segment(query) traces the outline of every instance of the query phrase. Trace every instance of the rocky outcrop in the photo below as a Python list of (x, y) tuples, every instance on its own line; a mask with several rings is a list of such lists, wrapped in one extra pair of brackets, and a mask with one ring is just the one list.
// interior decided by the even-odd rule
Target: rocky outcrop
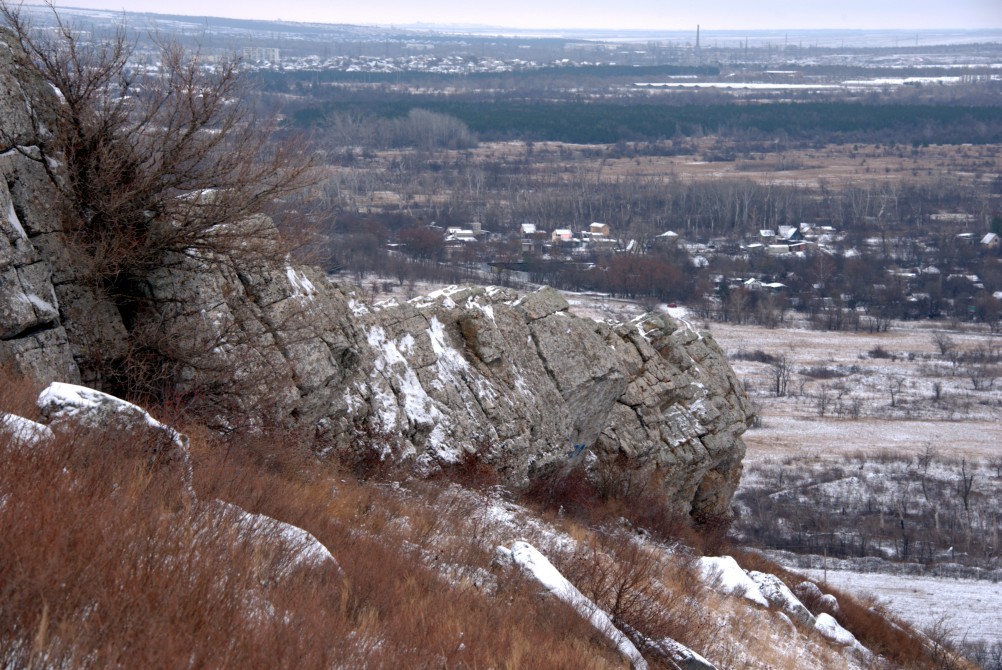
[(60, 316), (60, 305), (52, 279), (52, 267), (46, 257), (29, 236), (35, 229), (15, 198), (22, 175), (30, 167), (29, 160), (12, 148), (0, 156), (0, 174), (7, 178), (0, 180), (0, 360), (7, 362), (20, 372), (45, 379), (79, 379), (79, 374), (71, 354), (68, 336)]
[(406, 304), (366, 308), (358, 321), (368, 347), (361, 347), (355, 380), (345, 391), (345, 416), (355, 422), (366, 415), (401, 439), (401, 452), (430, 467), (456, 461), (466, 452), (474, 452), (518, 483), (546, 471), (583, 462), (593, 477), (610, 486), (656, 485), (683, 511), (724, 515), (740, 473), (743, 446), (740, 437), (752, 412), (742, 389), (713, 338), (665, 315), (648, 315), (629, 324), (610, 325), (574, 316), (559, 293), (547, 288), (525, 296), (500, 288), (453, 287)]
[[(402, 304), (366, 305), (349, 285), (333, 283), (319, 271), (283, 261), (277, 244), (251, 261), (183, 253), (165, 255), (161, 268), (145, 278), (145, 298), (126, 312), (78, 279), (86, 274), (86, 260), (73, 253), (62, 233), (56, 192), (32, 148), (38, 132), (18, 101), (18, 83), (5, 48), (0, 47), (0, 86), (6, 93), (1, 135), (9, 145), (0, 150), (0, 362), (46, 382), (60, 380), (102, 386), (101, 361), (112, 361), (148, 382), (169, 386), (178, 397), (201, 405), (219, 427), (282, 425), (315, 432), (318, 453), (352, 452), (408, 461), (421, 473), (443, 469), (472, 457), (492, 465), (507, 483), (517, 486), (579, 465), (611, 492), (663, 492), (677, 510), (702, 515), (727, 514), (745, 450), (740, 438), (753, 410), (714, 339), (683, 322), (655, 313), (624, 324), (600, 323), (573, 315), (561, 294), (547, 288), (524, 296), (502, 288), (455, 287)], [(260, 216), (247, 222), (257, 237), (272, 224)]]
[(48, 381), (54, 379), (79, 380), (79, 373), (73, 359), (53, 279), (53, 264), (59, 258), (56, 244), (46, 244), (59, 229), (49, 182), (37, 160), (38, 152), (34, 147), (39, 130), (23, 87), (40, 85), (16, 77), (13, 42), (8, 33), (0, 30), (0, 176), (0, 273), (0, 362), (10, 365), (15, 371)]

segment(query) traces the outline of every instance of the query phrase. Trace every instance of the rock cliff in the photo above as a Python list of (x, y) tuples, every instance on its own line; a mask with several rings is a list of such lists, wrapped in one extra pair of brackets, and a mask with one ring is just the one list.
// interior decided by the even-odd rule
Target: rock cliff
[(277, 261), (239, 264), (206, 255), (169, 257), (147, 281), (145, 302), (127, 314), (79, 280), (81, 259), (68, 252), (61, 235), (60, 212), (45, 172), (32, 153), (38, 130), (26, 110), (8, 47), (0, 44), (0, 175), (0, 361), (46, 382), (57, 380), (103, 386), (96, 358), (129, 364), (138, 351), (155, 352), (156, 373), (182, 397), (196, 398), (212, 408), (220, 426), (242, 419), (295, 425), (315, 432), (319, 452), (377, 449), (386, 458), (405, 459), (427, 473), (471, 457), (490, 463), (510, 485), (581, 463), (597, 481), (614, 488), (655, 487), (666, 493), (679, 510), (696, 514), (726, 514), (740, 473), (744, 447), (740, 437), (753, 412), (741, 386), (711, 336), (665, 315), (648, 315), (630, 323), (607, 324), (573, 316), (561, 295), (549, 288), (524, 295), (502, 288), (454, 287), (402, 304), (371, 305), (359, 300), (351, 286), (331, 281), (318, 270)]

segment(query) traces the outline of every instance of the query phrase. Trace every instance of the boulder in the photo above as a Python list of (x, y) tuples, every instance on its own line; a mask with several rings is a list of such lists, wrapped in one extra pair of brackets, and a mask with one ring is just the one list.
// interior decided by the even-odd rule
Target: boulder
[(213, 500), (202, 505), (202, 511), (211, 515), (215, 522), (220, 522), (234, 530), (239, 539), (250, 543), (258, 556), (274, 556), (281, 566), (280, 571), (266, 576), (280, 579), (299, 569), (312, 569), (327, 566), (340, 570), (337, 561), (327, 548), (313, 535), (300, 527), (283, 522), (266, 515), (249, 513), (237, 505), (219, 500)]
[(62, 431), (75, 431), (80, 427), (104, 433), (118, 431), (132, 435), (144, 451), (149, 465), (155, 469), (170, 472), (176, 481), (179, 492), (194, 501), (194, 495), (188, 438), (170, 427), (156, 420), (145, 410), (138, 406), (102, 392), (86, 387), (58, 382), (53, 382), (40, 393), (37, 403), (40, 411), (50, 429), (58, 433)]
[(793, 593), (782, 580), (772, 574), (749, 570), (748, 575), (755, 583), (770, 605), (789, 615), (797, 623), (808, 628), (813, 628), (816, 622), (815, 618), (808, 609)]

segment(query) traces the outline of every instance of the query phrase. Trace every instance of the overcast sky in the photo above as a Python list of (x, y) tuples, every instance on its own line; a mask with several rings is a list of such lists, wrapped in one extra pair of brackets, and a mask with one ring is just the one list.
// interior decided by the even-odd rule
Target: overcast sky
[(668, 30), (689, 29), (700, 23), (705, 30), (824, 28), (851, 29), (883, 29), (1002, 28), (1002, 0), (795, 0), (534, 0), (369, 0), (117, 0), (68, 0), (67, 6), (208, 16), (333, 23), (396, 25), (417, 23), (474, 24), (521, 28), (582, 28)]

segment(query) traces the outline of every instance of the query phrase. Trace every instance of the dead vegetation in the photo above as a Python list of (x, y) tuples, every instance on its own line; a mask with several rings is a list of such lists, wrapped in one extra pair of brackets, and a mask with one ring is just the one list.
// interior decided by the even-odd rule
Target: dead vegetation
[[(317, 463), (293, 434), (242, 435), (235, 444), (193, 424), (184, 426), (191, 438), (196, 490), (200, 500), (222, 499), (307, 529), (334, 553), (338, 565), (288, 571), (289, 553), (239, 534), (207, 505), (179, 499), (148, 465), (129, 435), (99, 435), (78, 429), (61, 432), (47, 445), (25, 446), (6, 431), (0, 439), (0, 554), (0, 579), (4, 604), (0, 611), (0, 658), (6, 667), (132, 667), (174, 665), (225, 667), (409, 667), (594, 668), (623, 667), (623, 658), (576, 611), (541, 593), (535, 582), (494, 562), (495, 548), (523, 539), (537, 546), (641, 648), (653, 667), (672, 667), (657, 642), (672, 637), (711, 658), (719, 668), (794, 667), (791, 654), (807, 654), (813, 667), (845, 668), (843, 651), (805, 632), (807, 640), (771, 648), (768, 641), (789, 625), (771, 611), (753, 609), (708, 589), (691, 565), (697, 553), (676, 539), (698, 546), (709, 535), (634, 512), (632, 524), (618, 519), (629, 508), (621, 501), (585, 500), (588, 513), (562, 514), (559, 496), (526, 508), (475, 472), (480, 492), (443, 480), (411, 480), (389, 469), (362, 482), (341, 466)], [(34, 417), (32, 385), (6, 378), (0, 409)], [(726, 550), (718, 536), (703, 549)]]

